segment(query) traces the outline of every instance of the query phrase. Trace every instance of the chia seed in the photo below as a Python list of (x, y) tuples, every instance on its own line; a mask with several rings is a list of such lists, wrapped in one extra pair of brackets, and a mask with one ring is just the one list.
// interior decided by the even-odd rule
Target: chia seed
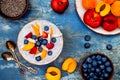
[(12, 17), (16, 17), (22, 14), (24, 11), (26, 7), (26, 0), (0, 0), (0, 8), (1, 12), (7, 16)]

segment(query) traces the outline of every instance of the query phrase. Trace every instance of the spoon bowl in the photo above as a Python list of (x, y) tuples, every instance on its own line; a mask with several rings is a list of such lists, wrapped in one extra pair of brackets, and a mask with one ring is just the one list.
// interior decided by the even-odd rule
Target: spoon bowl
[(3, 52), (1, 56), (4, 60), (9, 61), (15, 60), (14, 59), (11, 53), (9, 52)]

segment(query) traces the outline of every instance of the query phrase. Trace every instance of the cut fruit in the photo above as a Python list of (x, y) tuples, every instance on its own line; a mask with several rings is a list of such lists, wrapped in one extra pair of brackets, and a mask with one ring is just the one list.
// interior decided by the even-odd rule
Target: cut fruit
[(36, 26), (32, 25), (32, 28), (36, 36), (39, 37), (40, 35), (39, 30), (40, 29), (36, 28)]
[(44, 49), (43, 48), (41, 58), (42, 60), (46, 57), (47, 53), (48, 52)]
[(32, 54), (36, 54), (38, 52), (38, 48), (36, 46), (32, 48), (29, 53)]
[(44, 30), (42, 33), (42, 38), (47, 38), (48, 36), (48, 32), (47, 34)]
[(53, 28), (51, 26), (50, 31), (50, 35), (52, 38), (53, 32)]
[(24, 45), (22, 48), (24, 50), (30, 50), (36, 45), (33, 43), (29, 42), (29, 43)]
[(54, 67), (49, 67), (46, 72), (45, 76), (47, 80), (60, 80), (61, 76), (61, 72), (58, 68)]
[(106, 3), (111, 4), (117, 0), (102, 0)]
[(27, 38), (32, 38), (32, 32), (30, 32), (24, 37)]
[[(95, 11), (100, 13), (101, 16), (103, 16), (107, 15), (110, 11), (110, 4), (105, 3), (104, 1), (99, 1), (101, 2), (98, 2), (95, 8)], [(101, 11), (101, 9), (102, 9), (102, 10)]]

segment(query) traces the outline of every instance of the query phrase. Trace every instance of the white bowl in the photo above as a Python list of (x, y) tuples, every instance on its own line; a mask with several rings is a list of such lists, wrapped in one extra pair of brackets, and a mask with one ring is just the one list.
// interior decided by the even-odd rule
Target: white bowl
[[(19, 33), (17, 43), (18, 49), (21, 56), (28, 62), (32, 64), (39, 65), (44, 65), (48, 64), (52, 62), (58, 58), (62, 50), (63, 46), (63, 37), (61, 32), (56, 25), (46, 20), (35, 20), (27, 24), (23, 27)], [(36, 25), (34, 24), (39, 23), (42, 28), (42, 30), (44, 26), (48, 26), (53, 27), (54, 31), (54, 34), (52, 34), (58, 37), (56, 37), (57, 41), (56, 40), (55, 45), (53, 49), (52, 50), (53, 54), (50, 56), (48, 55), (45, 57), (46, 58), (40, 61), (36, 61), (35, 59), (35, 55), (34, 54), (30, 54), (29, 51), (22, 50), (22, 46), (24, 45), (25, 34), (26, 35), (30, 32), (34, 33), (31, 27), (31, 25)]]

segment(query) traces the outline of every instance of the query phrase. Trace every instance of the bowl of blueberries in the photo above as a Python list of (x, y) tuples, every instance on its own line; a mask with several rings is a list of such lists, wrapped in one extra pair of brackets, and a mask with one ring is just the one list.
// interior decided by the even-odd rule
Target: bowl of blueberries
[(114, 67), (112, 61), (109, 59), (111, 58), (109, 58), (105, 55), (101, 53), (93, 53), (95, 54), (91, 54), (85, 57), (80, 66), (80, 73), (83, 79), (84, 80), (111, 80), (112, 77), (114, 72)]

